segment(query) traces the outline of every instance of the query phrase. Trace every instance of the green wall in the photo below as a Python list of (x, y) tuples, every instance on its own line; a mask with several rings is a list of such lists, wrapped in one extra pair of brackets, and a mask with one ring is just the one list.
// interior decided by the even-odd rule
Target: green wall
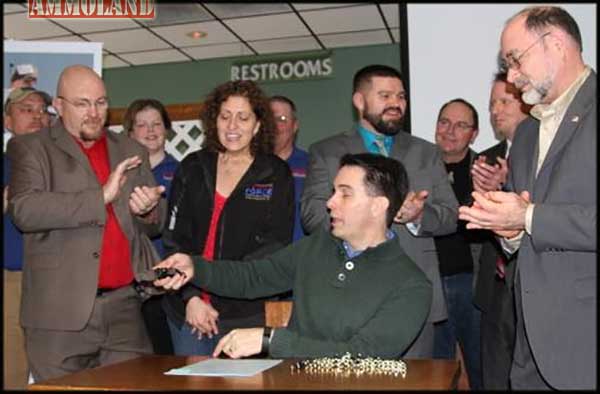
[[(335, 49), (331, 50), (333, 61), (333, 77), (303, 81), (271, 82), (261, 83), (262, 87), (268, 95), (281, 94), (288, 96), (296, 103), (300, 122), (300, 129), (297, 142), (299, 146), (306, 149), (313, 143), (326, 137), (345, 130), (352, 126), (355, 118), (351, 101), (352, 79), (355, 72), (360, 68), (369, 64), (386, 64), (400, 69), (400, 49), (398, 44), (377, 45)], [(125, 107), (136, 98), (153, 97), (166, 104), (201, 102), (210, 90), (219, 84), (228, 81), (230, 76), (230, 67), (235, 61), (248, 60), (248, 56), (242, 57), (203, 60), (194, 62), (177, 63), (106, 69), (103, 72), (112, 107)], [(274, 55), (253, 57), (257, 60), (270, 58)], [(302, 56), (302, 52), (289, 53), (290, 57)]]

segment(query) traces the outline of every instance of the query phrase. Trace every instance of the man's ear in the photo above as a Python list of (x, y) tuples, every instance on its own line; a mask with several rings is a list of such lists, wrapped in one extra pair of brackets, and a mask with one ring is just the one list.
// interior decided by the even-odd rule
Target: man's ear
[(478, 135), (479, 130), (477, 129), (476, 128), (473, 132), (473, 133), (470, 140), (470, 144), (473, 144), (475, 142), (476, 138)]
[(547, 45), (551, 47), (556, 50), (564, 56), (566, 56), (565, 51), (566, 53), (566, 42), (568, 39), (566, 33), (558, 29), (554, 29), (552, 33), (546, 37)]
[(390, 203), (388, 199), (386, 197), (382, 196), (378, 196), (374, 198), (373, 203), (371, 207), (371, 211), (374, 217), (376, 217), (383, 216), (385, 221), (386, 214)]
[(12, 117), (9, 113), (5, 113), (4, 118), (4, 128), (12, 131)]
[(63, 113), (63, 109), (62, 104), (63, 106), (62, 100), (57, 97), (54, 97), (52, 101), (52, 105), (56, 110), (58, 114), (58, 115), (62, 117)]
[(354, 106), (358, 111), (361, 115), (364, 111), (365, 101), (364, 95), (360, 92), (358, 91), (354, 93), (352, 97), (352, 101)]

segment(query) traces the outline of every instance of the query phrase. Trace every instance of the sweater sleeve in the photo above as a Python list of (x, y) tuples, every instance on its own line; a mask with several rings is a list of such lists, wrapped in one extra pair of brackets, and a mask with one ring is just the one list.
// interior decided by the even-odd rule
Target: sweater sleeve
[(209, 263), (200, 256), (193, 256), (195, 272), (192, 282), (197, 286), (221, 296), (237, 298), (253, 299), (278, 294), (292, 289), (295, 272), (295, 266), (296, 262), (292, 256), (297, 243), (288, 246), (264, 258), (246, 261), (216, 260)]
[(338, 341), (331, 339), (315, 338), (301, 335), (291, 328), (275, 328), (270, 347), (270, 356), (275, 358), (341, 356), (347, 352), (354, 356), (368, 356), (386, 358), (396, 358), (402, 355), (417, 336), (422, 328), (430, 308), (432, 296), (431, 284), (424, 278), (418, 278), (407, 283), (394, 291), (373, 317), (348, 340)]
[(428, 173), (431, 178), (432, 186), (432, 190), (429, 190), (429, 195), (425, 204), (419, 234), (421, 236), (440, 236), (456, 232), (458, 216), (458, 203), (449, 181), (448, 176), (439, 152), (436, 148), (431, 156)]

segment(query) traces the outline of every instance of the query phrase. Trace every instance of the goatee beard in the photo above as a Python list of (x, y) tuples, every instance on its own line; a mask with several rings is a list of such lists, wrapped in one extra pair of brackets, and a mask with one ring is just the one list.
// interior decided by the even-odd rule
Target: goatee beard
[(533, 88), (528, 91), (522, 94), (522, 98), (523, 102), (529, 105), (535, 105), (541, 103), (541, 102), (546, 95), (546, 92), (541, 91), (536, 88)]
[(393, 136), (397, 134), (402, 130), (403, 118), (401, 118), (396, 121), (384, 121), (381, 116), (380, 116), (367, 113), (362, 116), (366, 120), (371, 124), (378, 133), (383, 134), (389, 136)]

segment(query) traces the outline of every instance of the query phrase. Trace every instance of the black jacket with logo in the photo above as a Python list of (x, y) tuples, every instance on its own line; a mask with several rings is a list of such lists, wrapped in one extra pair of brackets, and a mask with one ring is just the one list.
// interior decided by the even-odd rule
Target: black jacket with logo
[[(276, 156), (258, 154), (225, 203), (217, 227), (215, 242), (214, 259), (243, 260), (265, 256), (292, 242), (294, 218), (294, 183), (288, 164)], [(213, 210), (215, 192), (218, 154), (205, 149), (190, 154), (182, 161), (173, 180), (169, 201), (169, 215), (163, 235), (166, 255), (179, 252), (201, 256), (205, 245)], [(211, 303), (219, 313), (219, 328), (222, 333), (234, 328), (264, 326), (264, 299), (245, 300), (222, 297), (211, 294)], [(180, 326), (185, 321), (185, 304), (192, 296), (200, 294), (200, 290), (189, 283), (178, 293), (164, 297), (163, 305), (169, 317)]]

